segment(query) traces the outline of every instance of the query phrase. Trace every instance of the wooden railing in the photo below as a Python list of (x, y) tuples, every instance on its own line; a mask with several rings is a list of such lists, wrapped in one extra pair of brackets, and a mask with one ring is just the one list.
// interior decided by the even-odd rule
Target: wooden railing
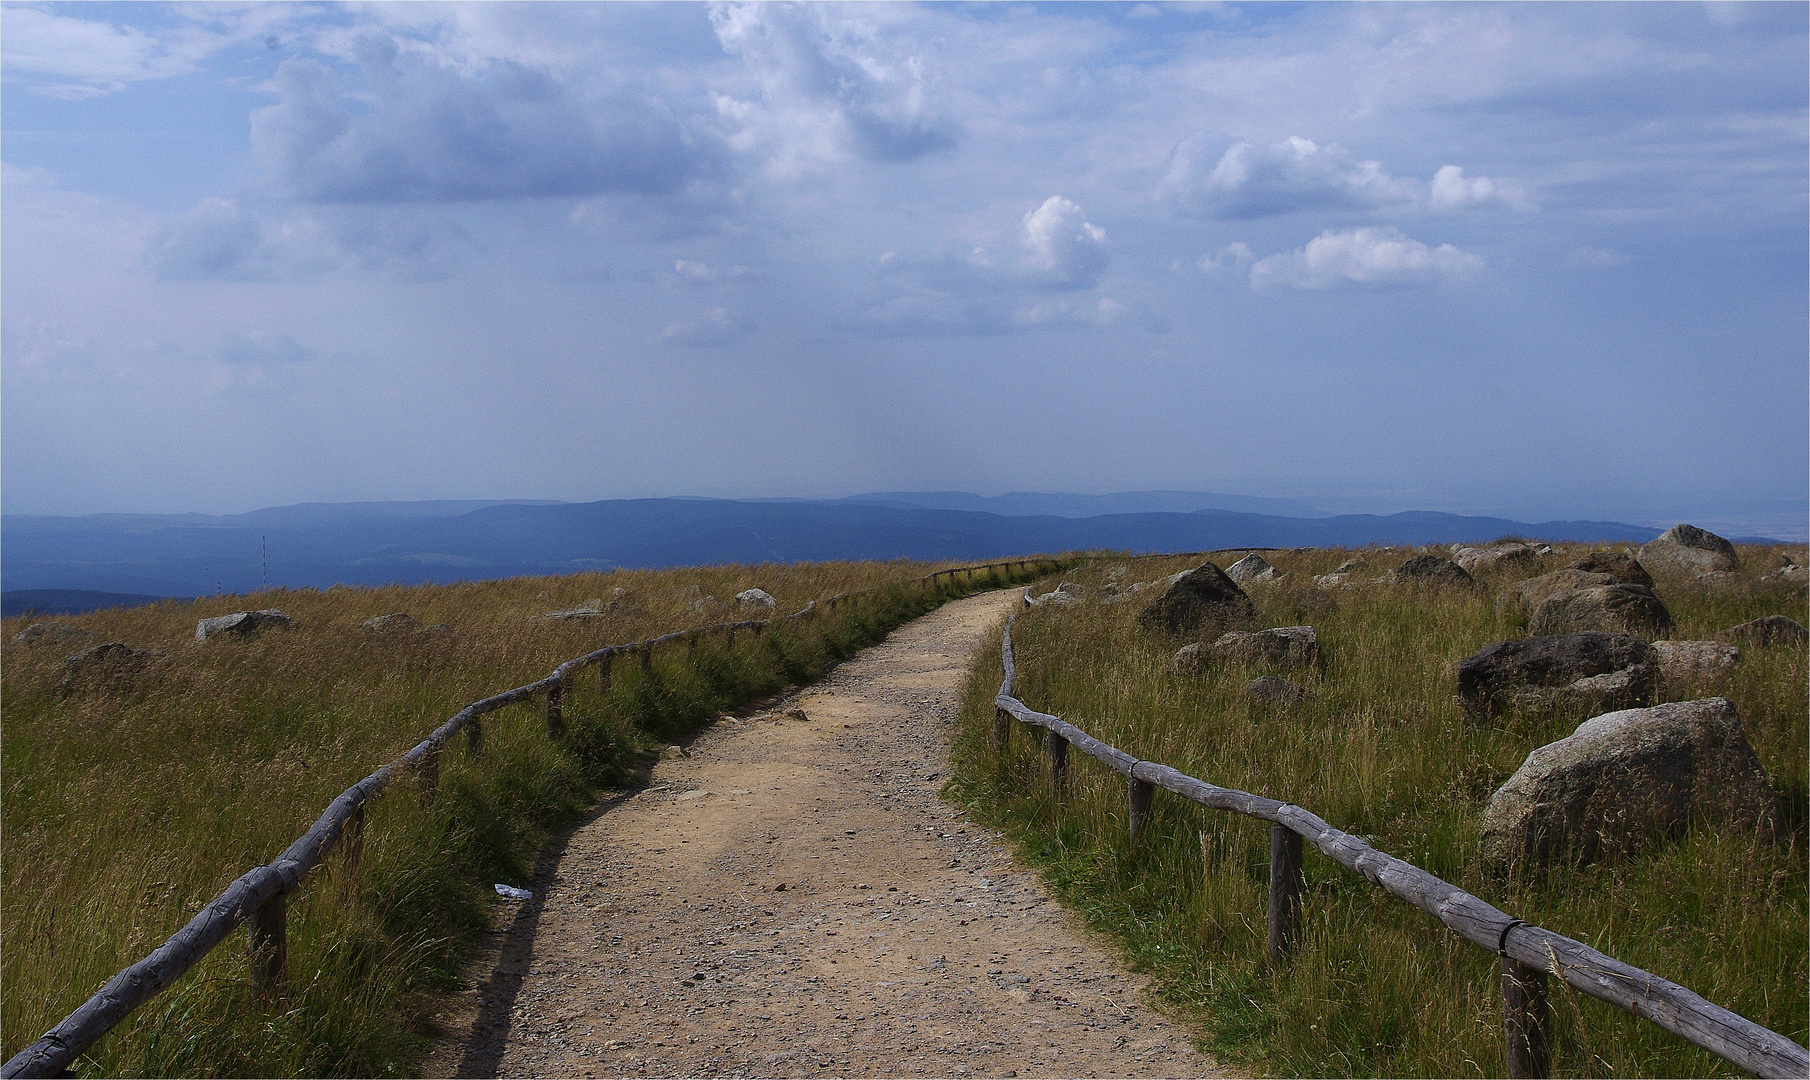
[(1555, 975), (1577, 990), (1633, 1013), (1759, 1077), (1810, 1077), (1810, 1049), (1704, 999), (1684, 987), (1617, 960), (1575, 940), (1512, 917), (1484, 901), (1415, 866), (1373, 848), (1298, 806), (1211, 784), (1111, 746), (1055, 716), (1034, 711), (1012, 695), (1015, 668), (1010, 626), (1007, 622), (1002, 644), (1004, 677), (995, 701), (994, 741), (1001, 752), (1008, 747), (1012, 719), (1042, 729), (1052, 784), (1059, 793), (1064, 785), (1071, 745), (1128, 779), (1129, 835), (1136, 842), (1146, 823), (1157, 787), (1202, 805), (1272, 822), (1267, 945), (1272, 962), (1284, 962), (1295, 938), (1300, 907), (1303, 838), (1337, 862), (1434, 917), (1468, 941), (1500, 956), (1508, 1071), (1511, 1077), (1544, 1077), (1550, 1073), (1550, 1011), (1546, 995), (1547, 974)]
[[(366, 805), (401, 775), (412, 772), (425, 795), (438, 785), (440, 753), (458, 732), (466, 733), (468, 753), (482, 752), (484, 715), (544, 695), (546, 732), (550, 738), (563, 734), (563, 693), (580, 670), (597, 666), (601, 687), (607, 691), (615, 658), (633, 656), (646, 671), (656, 647), (683, 642), (691, 652), (707, 636), (722, 635), (731, 643), (740, 630), (757, 635), (775, 621), (808, 620), (888, 585), (810, 602), (802, 611), (775, 619), (737, 621), (692, 628), (626, 644), (608, 646), (564, 662), (545, 678), (469, 704), (395, 761), (380, 768), (336, 797), (312, 827), (271, 863), (245, 873), (149, 955), (125, 969), (47, 1033), (0, 1066), (0, 1078), (53, 1076), (59, 1073), (135, 1009), (184, 974), (242, 923), (248, 922), (254, 979), (267, 987), (283, 980), (286, 960), (287, 895), (341, 842), (347, 873), (355, 874), (362, 847)], [(944, 569), (906, 583), (935, 590), (941, 578), (953, 585), (971, 585), (987, 573), (1003, 569), (1011, 576), (1064, 568), (1074, 560), (1035, 558)]]

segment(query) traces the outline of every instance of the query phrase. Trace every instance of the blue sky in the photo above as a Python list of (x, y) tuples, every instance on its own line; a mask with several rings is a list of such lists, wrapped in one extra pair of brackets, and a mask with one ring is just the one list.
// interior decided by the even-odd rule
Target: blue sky
[(6, 512), (229, 511), (308, 500), (818, 495), (905, 489), (1105, 491), (1172, 487), (1306, 498), (1334, 508), (1741, 522), (1802, 536), (1810, 476), (1808, 18), (1805, 4), (1402, 5), (271, 5), (7, 4), (1, 9), (0, 494)]

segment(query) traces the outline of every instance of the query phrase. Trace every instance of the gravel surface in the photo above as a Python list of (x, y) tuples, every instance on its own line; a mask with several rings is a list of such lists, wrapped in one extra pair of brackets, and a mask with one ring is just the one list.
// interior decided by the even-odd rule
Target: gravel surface
[(1143, 980), (1126, 972), (1012, 859), (996, 832), (971, 825), (939, 799), (960, 689), (971, 653), (1020, 598), (1007, 590), (956, 601), (906, 626), (756, 717), (720, 721), (687, 748), (689, 756), (660, 761), (647, 788), (605, 806), (543, 854), (531, 901), (507, 903), (474, 983), (440, 1019), (452, 1035), (427, 1065), (427, 1076), (1226, 1076), (1186, 1033), (1143, 1003)]

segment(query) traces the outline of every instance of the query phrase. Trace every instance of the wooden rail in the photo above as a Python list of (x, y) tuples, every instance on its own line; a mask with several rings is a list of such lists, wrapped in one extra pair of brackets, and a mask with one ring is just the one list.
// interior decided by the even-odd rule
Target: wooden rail
[[(348, 871), (356, 872), (367, 803), (386, 790), (397, 775), (414, 774), (423, 798), (431, 798), (437, 784), (439, 755), (448, 742), (463, 729), (470, 753), (482, 752), (484, 714), (544, 695), (548, 736), (563, 734), (563, 701), (565, 686), (585, 667), (598, 666), (602, 689), (608, 690), (614, 658), (635, 655), (645, 671), (656, 647), (682, 642), (693, 648), (702, 637), (720, 633), (730, 640), (742, 629), (758, 635), (773, 622), (814, 620), (819, 613), (888, 587), (882, 586), (812, 602), (795, 614), (774, 618), (720, 623), (682, 630), (626, 644), (608, 646), (564, 662), (544, 679), (505, 691), (466, 706), (398, 759), (380, 768), (335, 798), (313, 826), (272, 862), (245, 873), (149, 955), (123, 970), (38, 1040), (0, 1066), (0, 1078), (56, 1076), (136, 1008), (180, 977), (243, 923), (249, 923), (254, 980), (261, 985), (279, 984), (284, 977), (287, 895), (344, 838)], [(1034, 558), (943, 569), (906, 583), (938, 590), (940, 578), (955, 586), (961, 574), (969, 586), (986, 573), (1002, 569), (1012, 575), (1063, 568), (1073, 559)]]
[(1392, 895), (1432, 915), (1469, 942), (1500, 956), (1509, 1072), (1512, 1077), (1549, 1076), (1550, 1012), (1544, 991), (1549, 973), (1580, 991), (1633, 1013), (1759, 1077), (1810, 1077), (1810, 1049), (1704, 999), (1684, 987), (1624, 963), (1575, 940), (1512, 917), (1484, 901), (1415, 866), (1373, 848), (1299, 806), (1208, 783), (1161, 764), (1137, 759), (1055, 716), (1034, 711), (1011, 695), (1015, 668), (1009, 619), (1002, 642), (1004, 677), (995, 701), (995, 741), (1007, 742), (1012, 719), (1043, 729), (1053, 778), (1066, 775), (1069, 747), (1075, 747), (1128, 779), (1130, 808), (1129, 825), (1133, 840), (1141, 830), (1154, 788), (1161, 788), (1203, 805), (1273, 822), (1268, 948), (1272, 961), (1284, 959), (1294, 939), (1299, 909), (1301, 839), (1305, 839), (1334, 861), (1366, 877)]

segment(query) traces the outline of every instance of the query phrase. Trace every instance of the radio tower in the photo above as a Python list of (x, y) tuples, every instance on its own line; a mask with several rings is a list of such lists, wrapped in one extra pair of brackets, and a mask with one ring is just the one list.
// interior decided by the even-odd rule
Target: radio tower
[(262, 566), (262, 591), (268, 591), (268, 559), (267, 536), (261, 536)]

